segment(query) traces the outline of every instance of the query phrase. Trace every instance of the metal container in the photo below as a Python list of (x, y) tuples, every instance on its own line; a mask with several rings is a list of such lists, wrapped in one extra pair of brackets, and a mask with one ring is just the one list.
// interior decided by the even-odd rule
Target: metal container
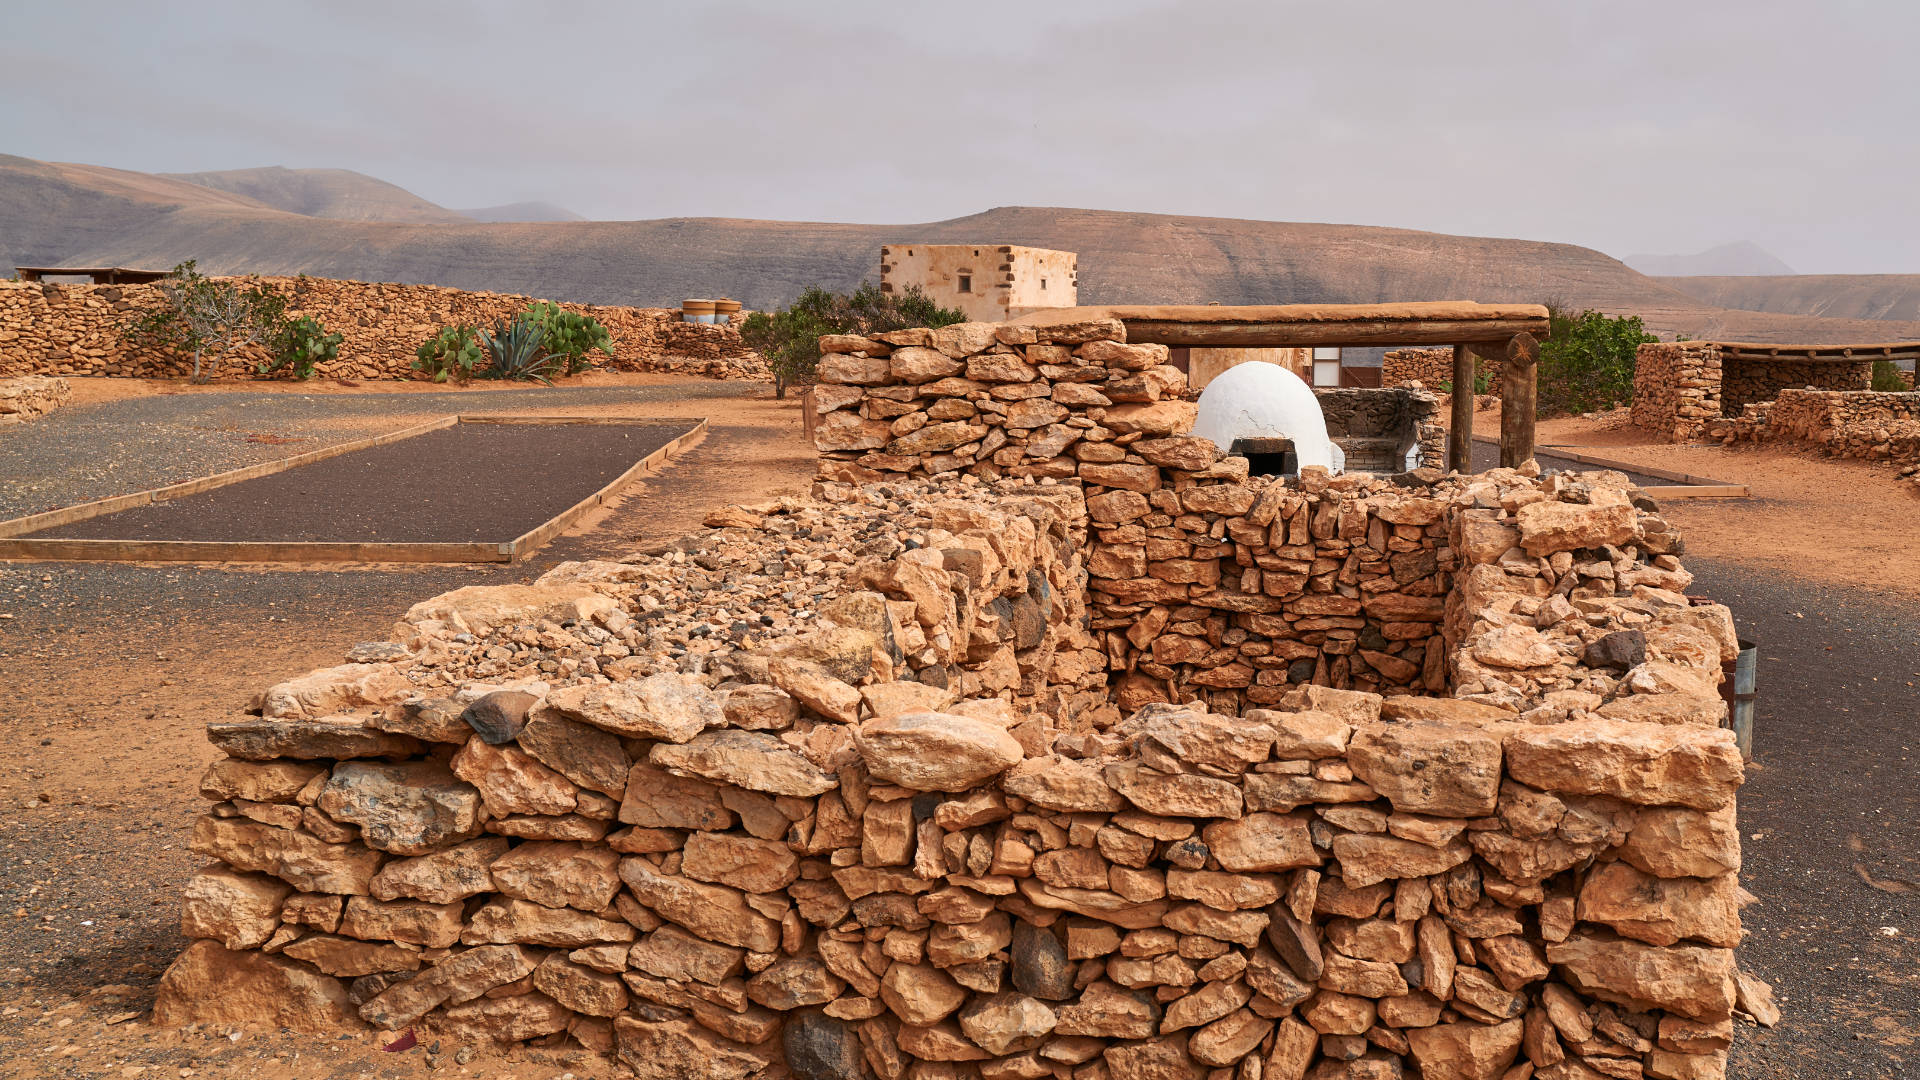
[(1729, 706), (1728, 726), (1733, 730), (1743, 760), (1751, 760), (1755, 717), (1758, 650), (1753, 641), (1742, 638), (1738, 642), (1740, 652), (1734, 661), (1723, 664), (1722, 696)]
[(714, 301), (715, 309), (713, 322), (720, 325), (728, 325), (731, 321), (731, 317), (742, 310), (742, 302), (731, 299), (721, 298)]
[(698, 323), (710, 324), (715, 321), (715, 301), (708, 299), (687, 299), (682, 301), (683, 322)]

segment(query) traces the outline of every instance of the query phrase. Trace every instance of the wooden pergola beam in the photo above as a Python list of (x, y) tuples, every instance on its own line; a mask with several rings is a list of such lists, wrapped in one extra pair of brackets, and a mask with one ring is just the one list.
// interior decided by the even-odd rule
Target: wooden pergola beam
[(1545, 335), (1546, 317), (1537, 319), (1387, 320), (1288, 322), (1193, 322), (1155, 319), (1132, 319), (1122, 315), (1129, 343), (1150, 343), (1189, 347), (1219, 347), (1402, 346), (1474, 343), (1501, 344), (1521, 333)]

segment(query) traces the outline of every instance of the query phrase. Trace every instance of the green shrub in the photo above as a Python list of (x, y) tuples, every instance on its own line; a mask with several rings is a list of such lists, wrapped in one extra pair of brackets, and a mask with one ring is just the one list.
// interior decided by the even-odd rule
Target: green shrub
[(1637, 346), (1659, 340), (1645, 331), (1642, 320), (1636, 316), (1612, 316), (1586, 309), (1573, 316), (1557, 305), (1549, 304), (1550, 338), (1541, 343), (1538, 376), (1538, 410), (1541, 415), (1580, 414), (1614, 407), (1631, 401)]
[(467, 325), (442, 328), (437, 334), (419, 347), (412, 368), (428, 375), (436, 383), (446, 382), (450, 378), (457, 382), (464, 382), (471, 378), (484, 358), (475, 327)]
[(286, 299), (254, 282), (244, 287), (235, 281), (210, 278), (198, 273), (196, 261), (190, 260), (176, 265), (169, 276), (156, 283), (157, 305), (136, 312), (122, 328), (122, 341), (135, 348), (155, 348), (193, 356), (191, 382), (203, 382), (202, 365), (203, 356), (223, 357), (246, 345), (274, 341), (285, 325)]
[(609, 332), (596, 319), (562, 309), (550, 302), (534, 302), (524, 315), (543, 329), (543, 349), (564, 361), (564, 375), (574, 375), (592, 365), (585, 359), (587, 352), (598, 350), (610, 357), (615, 356)]
[(484, 330), (479, 332), (480, 343), (488, 357), (488, 366), (478, 373), (485, 379), (530, 380), (550, 384), (552, 377), (562, 371), (565, 362), (562, 357), (546, 349), (546, 329), (525, 313), (511, 319), (497, 321), (491, 334)]
[(1881, 392), (1901, 392), (1909, 389), (1898, 366), (1890, 361), (1874, 361), (1872, 367), (1870, 390)]
[(959, 310), (942, 308), (915, 286), (900, 294), (887, 293), (867, 282), (850, 294), (836, 294), (811, 285), (788, 307), (771, 313), (753, 312), (740, 326), (742, 340), (765, 357), (775, 377), (776, 398), (784, 398), (788, 386), (812, 384), (820, 356), (817, 340), (825, 334), (856, 334), (864, 336), (915, 327), (941, 327), (966, 320)]
[(269, 343), (273, 359), (258, 365), (258, 372), (263, 375), (285, 370), (296, 379), (303, 380), (312, 377), (318, 364), (336, 359), (343, 336), (338, 333), (328, 333), (321, 323), (311, 317), (303, 316), (296, 319), (285, 321)]

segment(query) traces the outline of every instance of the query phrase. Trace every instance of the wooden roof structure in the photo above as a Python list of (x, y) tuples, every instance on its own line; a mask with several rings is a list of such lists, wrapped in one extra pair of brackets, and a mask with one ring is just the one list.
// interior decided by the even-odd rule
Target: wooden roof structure
[(154, 282), (171, 276), (172, 270), (155, 270), (120, 267), (16, 267), (16, 273), (21, 281), (38, 282), (49, 276), (85, 276), (90, 278), (93, 284), (141, 284)]
[[(1472, 386), (1475, 353), (1503, 364), (1500, 465), (1515, 468), (1532, 458), (1534, 452), (1539, 341), (1549, 336), (1549, 312), (1543, 305), (1440, 301), (1399, 303), (1254, 305), (1124, 305), (1044, 309), (1012, 321), (1036, 326), (1117, 318), (1125, 326), (1127, 342), (1179, 347), (1259, 347), (1452, 345), (1454, 386)], [(1449, 470), (1470, 472), (1474, 414), (1472, 393), (1455, 393), (1452, 402), (1448, 451)]]
[(1434, 302), (1358, 304), (1224, 305), (1117, 305), (1047, 309), (1022, 316), (1013, 321), (1038, 325), (1114, 318), (1126, 325), (1128, 342), (1194, 347), (1386, 346), (1434, 344), (1503, 344), (1521, 332), (1542, 340), (1548, 335), (1548, 310), (1540, 305), (1442, 301)]
[(1790, 345), (1766, 343), (1726, 342), (1708, 342), (1720, 350), (1722, 360), (1848, 362), (1920, 360), (1920, 341), (1837, 345)]

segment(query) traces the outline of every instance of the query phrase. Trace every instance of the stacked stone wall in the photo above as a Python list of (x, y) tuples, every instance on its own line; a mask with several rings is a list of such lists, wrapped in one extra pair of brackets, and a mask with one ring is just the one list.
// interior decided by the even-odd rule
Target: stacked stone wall
[(1722, 365), (1719, 347), (1711, 342), (1658, 342), (1639, 345), (1636, 356), (1630, 419), (1633, 424), (1670, 441), (1685, 441), (1703, 434), (1707, 422), (1722, 415), (1720, 396)]
[[(1444, 384), (1450, 384), (1453, 378), (1453, 350), (1449, 348), (1393, 349), (1383, 355), (1382, 386), (1406, 386), (1416, 382), (1428, 390), (1437, 390)], [(1502, 364), (1475, 356), (1476, 373), (1488, 376), (1489, 384), (1486, 393), (1496, 395), (1501, 392)]]
[(1776, 400), (1787, 388), (1845, 391), (1869, 391), (1872, 383), (1872, 361), (1750, 360), (1723, 360), (1720, 396), (1722, 416), (1737, 416), (1746, 404)]
[[(287, 298), (290, 315), (310, 315), (344, 338), (337, 360), (319, 366), (323, 378), (408, 379), (420, 377), (411, 368), (417, 347), (444, 327), (463, 323), (486, 327), (522, 311), (535, 298), (428, 286), (300, 277), (258, 279)], [(121, 341), (121, 329), (136, 312), (157, 302), (153, 285), (69, 285), (0, 281), (0, 375), (183, 377), (191, 371), (191, 358), (129, 348)], [(615, 370), (683, 372), (721, 378), (763, 377), (764, 365), (731, 327), (682, 323), (678, 311), (564, 303), (560, 307), (594, 317), (609, 329), (616, 356), (595, 355), (599, 364)], [(252, 346), (212, 366), (215, 378), (248, 377), (267, 354)]]
[[(323, 1032), (417, 1029), (440, 1041), (577, 1045), (612, 1055), (643, 1078), (1341, 1078), (1641, 1075), (1663, 1079), (1721, 1077), (1736, 1010), (1770, 1018), (1763, 986), (1741, 975), (1736, 794), (1743, 772), (1714, 687), (1734, 644), (1727, 610), (1689, 605), (1677, 539), (1616, 475), (1450, 477), (1249, 479), (1245, 463), (1166, 435), (1151, 492), (967, 475), (867, 477), (858, 461), (828, 459), (813, 497), (716, 511), (707, 532), (616, 563), (565, 564), (531, 586), (466, 587), (414, 606), (387, 642), (356, 646), (347, 663), (268, 688), (250, 716), (209, 730), (224, 754), (201, 782), (213, 806), (192, 840), (209, 865), (188, 885), (182, 928), (195, 940), (161, 981), (159, 1022), (257, 1023)], [(1199, 604), (1198, 597), (1251, 596), (1294, 637), (1351, 630), (1351, 610), (1443, 657), (1455, 697), (1336, 688), (1331, 658), (1269, 700), (1218, 699), (1199, 658), (1167, 680), (1174, 702), (1126, 700), (1126, 687), (1161, 637), (1227, 647), (1233, 607)], [(1168, 615), (1144, 650), (1128, 653), (1117, 585), (1168, 580), (1104, 570), (1132, 528), (1178, 528), (1194, 565), (1235, 563), (1241, 574), (1157, 603)]]
[(1817, 447), (1831, 456), (1891, 463), (1901, 467), (1900, 476), (1920, 485), (1920, 395), (1913, 392), (1835, 391), (1784, 389), (1775, 401), (1746, 404), (1740, 415), (1711, 422), (1704, 433), (1724, 444), (1780, 442)]
[(16, 378), (0, 378), (0, 425), (18, 423), (47, 413), (68, 403), (71, 397), (71, 388), (64, 379), (39, 376), (28, 376)]

